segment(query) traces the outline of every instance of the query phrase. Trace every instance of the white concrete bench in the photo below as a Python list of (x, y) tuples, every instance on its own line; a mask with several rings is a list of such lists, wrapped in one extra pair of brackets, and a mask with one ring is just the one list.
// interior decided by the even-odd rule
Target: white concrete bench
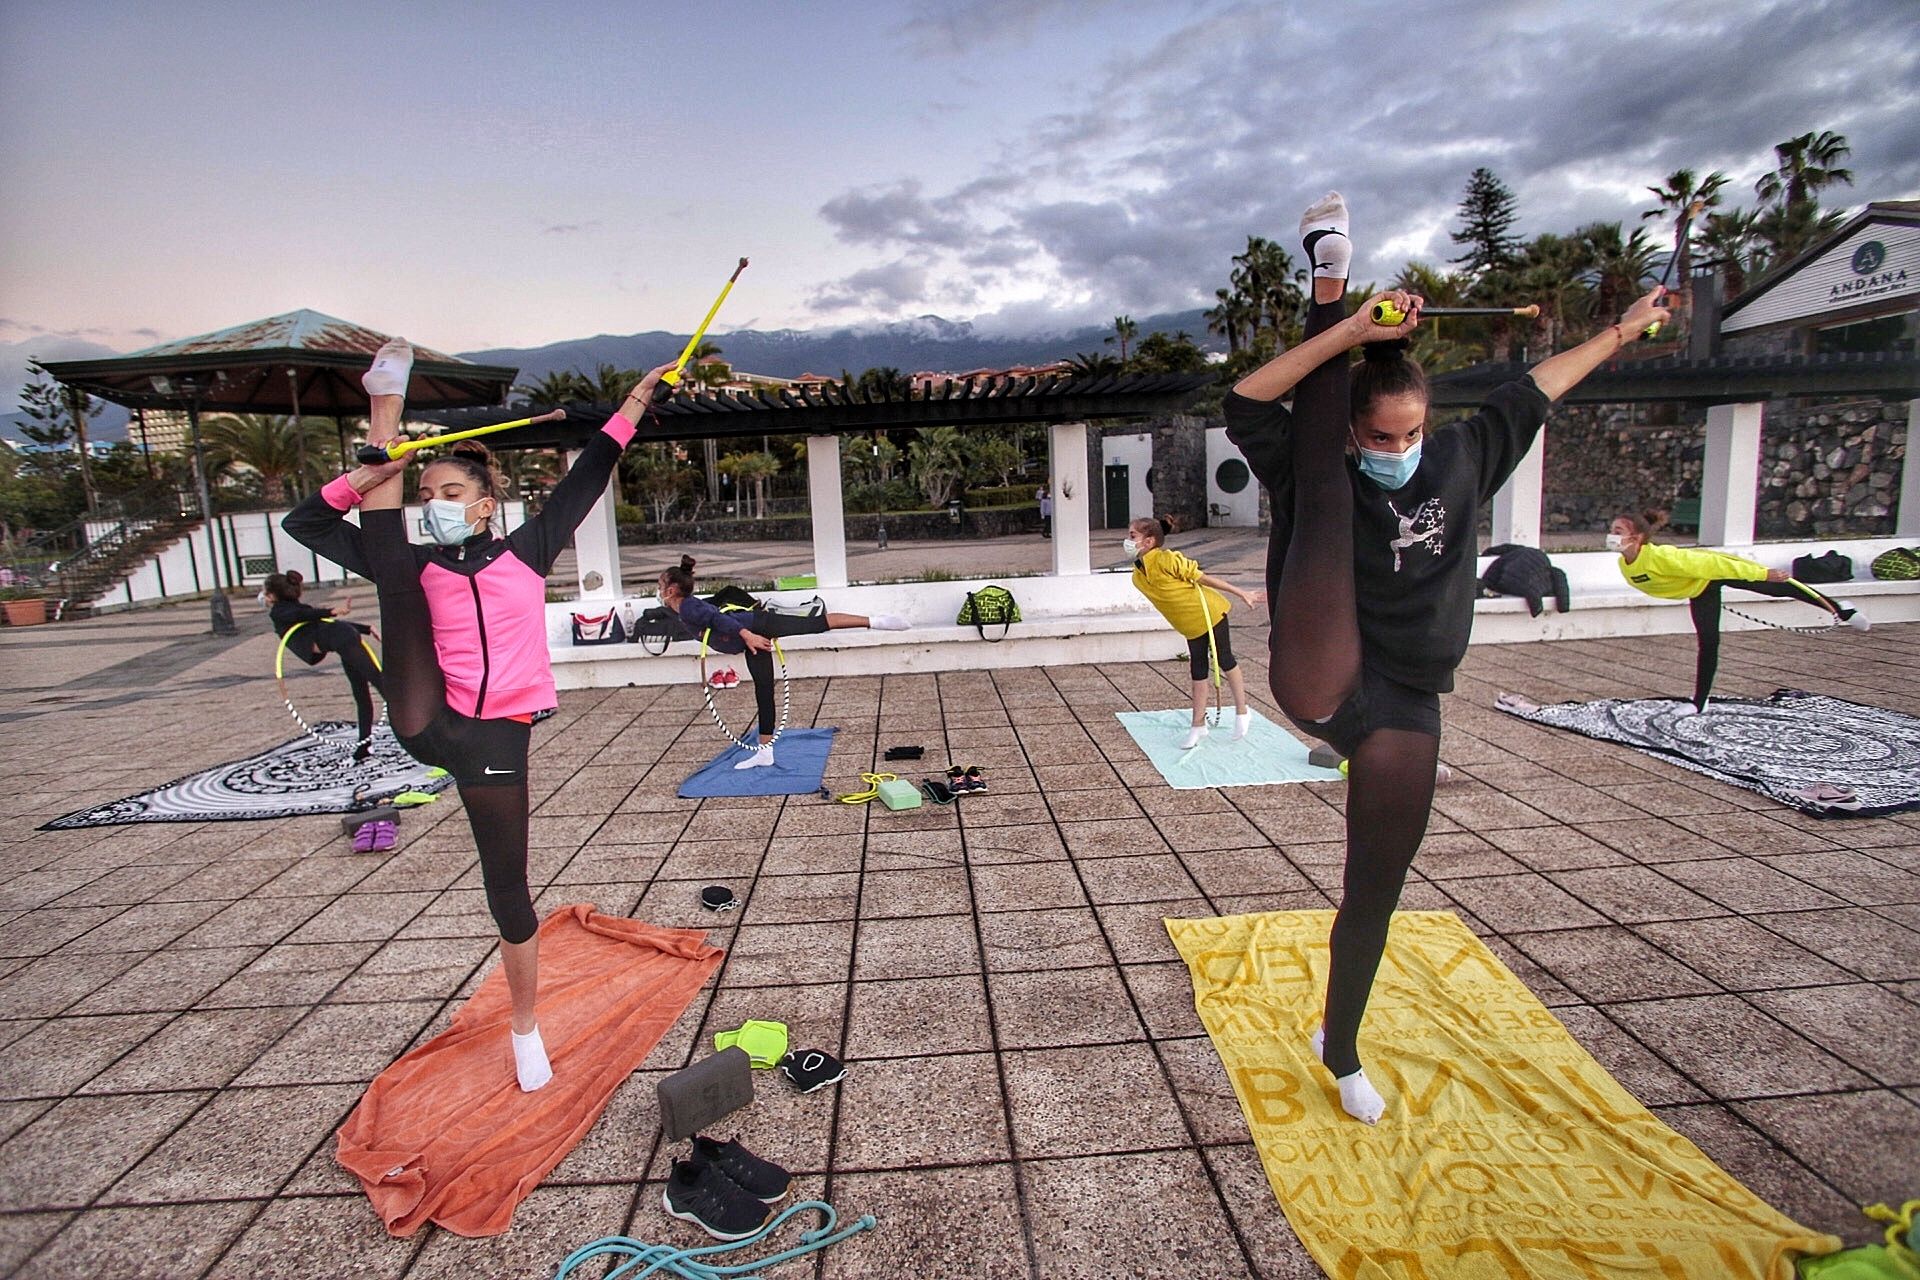
[[(1174, 656), (1182, 642), (1131, 584), (1129, 571), (1109, 571), (1090, 574), (840, 587), (817, 592), (833, 612), (899, 615), (913, 623), (911, 631), (842, 630), (781, 640), (795, 678), (1159, 660)], [(578, 646), (571, 643), (571, 617), (574, 611), (597, 616), (613, 605), (634, 616), (657, 603), (656, 597), (630, 596), (619, 601), (597, 600), (548, 605), (548, 636), (556, 681), (561, 688), (617, 687), (698, 681), (698, 641), (674, 641), (664, 654), (649, 654), (639, 644)], [(954, 625), (967, 593), (988, 585), (1003, 585), (1014, 595), (1023, 616), (1003, 640), (983, 640), (976, 627)], [(782, 605), (806, 605), (815, 591), (764, 593), (761, 598)], [(718, 665), (739, 667), (738, 659), (722, 655)], [(989, 638), (1001, 629), (988, 627)]]

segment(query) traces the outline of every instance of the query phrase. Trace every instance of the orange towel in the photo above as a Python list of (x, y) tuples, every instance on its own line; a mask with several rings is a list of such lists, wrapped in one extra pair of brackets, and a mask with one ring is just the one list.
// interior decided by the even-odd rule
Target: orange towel
[[(503, 970), (496, 969), (458, 1012), (448, 1030), (403, 1056), (376, 1078), (338, 1133), (337, 1160), (356, 1176), (391, 1235), (408, 1237), (427, 1219), (463, 1236), (489, 1236), (508, 1231), (515, 1207), (591, 1128), (613, 1093), (673, 1025), (721, 961), (722, 950), (706, 944), (704, 931), (663, 928), (632, 919), (602, 915), (583, 903), (558, 910), (540, 926), (539, 1023), (555, 1075), (543, 1089), (523, 1094), (517, 1083), (510, 1041), (510, 1003)], [(647, 1135), (635, 1135), (636, 1165), (648, 1148)]]

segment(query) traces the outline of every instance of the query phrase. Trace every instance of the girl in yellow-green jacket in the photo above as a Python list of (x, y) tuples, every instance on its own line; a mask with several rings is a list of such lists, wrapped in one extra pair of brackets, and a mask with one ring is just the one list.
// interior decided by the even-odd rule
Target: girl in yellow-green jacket
[(1770, 569), (1752, 560), (1720, 551), (1656, 544), (1650, 539), (1668, 518), (1663, 510), (1615, 516), (1606, 539), (1607, 548), (1619, 552), (1622, 576), (1635, 588), (1660, 599), (1687, 599), (1699, 643), (1693, 709), (1704, 712), (1717, 669), (1722, 591), (1729, 587), (1773, 597), (1805, 600), (1859, 631), (1868, 630), (1868, 621), (1846, 602), (1834, 600), (1791, 577), (1783, 570)]
[(1207, 688), (1215, 664), (1230, 688), (1236, 708), (1234, 741), (1246, 737), (1251, 721), (1242, 676), (1232, 651), (1228, 620), (1230, 606), (1224, 595), (1233, 595), (1251, 606), (1266, 602), (1265, 590), (1248, 591), (1204, 572), (1195, 560), (1164, 546), (1173, 524), (1163, 516), (1132, 520), (1123, 548), (1134, 561), (1133, 583), (1188, 642), (1192, 685), (1192, 725), (1180, 747), (1191, 750), (1209, 732), (1205, 719)]

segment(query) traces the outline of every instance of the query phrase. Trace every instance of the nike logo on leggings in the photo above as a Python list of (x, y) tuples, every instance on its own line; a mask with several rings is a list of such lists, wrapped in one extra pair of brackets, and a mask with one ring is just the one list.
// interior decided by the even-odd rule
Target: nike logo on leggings
[(499, 775), (511, 775), (516, 771), (510, 770), (496, 770), (490, 767), (483, 768), (483, 774), (488, 776)]

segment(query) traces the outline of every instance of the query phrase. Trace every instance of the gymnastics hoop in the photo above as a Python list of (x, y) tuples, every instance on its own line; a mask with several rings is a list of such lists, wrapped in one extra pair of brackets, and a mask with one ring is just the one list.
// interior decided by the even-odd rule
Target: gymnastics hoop
[[(370, 745), (381, 727), (387, 725), (389, 708), (386, 698), (382, 697), (381, 713), (370, 732), (364, 737), (351, 741), (322, 734), (310, 726), (292, 701), (284, 676), (284, 660), (289, 640), (300, 628), (309, 624), (304, 620), (294, 624), (280, 637), (275, 656), (275, 680), (284, 705), (294, 721), (306, 736), (321, 744), (344, 747), (353, 752)], [(379, 658), (363, 636), (359, 641), (378, 670), (383, 670)]]
[(720, 713), (713, 697), (713, 687), (709, 681), (707, 668), (708, 642), (712, 631), (709, 627), (702, 635), (699, 658), (701, 685), (706, 706), (721, 735), (734, 745), (750, 752), (772, 747), (784, 733), (788, 723), (790, 704), (790, 685), (784, 653), (777, 639), (773, 641), (773, 651), (778, 661), (782, 689), (781, 710), (775, 732), (767, 742), (761, 743), (755, 738), (751, 739), (733, 734)]
[(1723, 603), (1722, 607), (1729, 613), (1768, 628), (1802, 634), (1821, 634), (1832, 631), (1839, 625), (1839, 619), (1829, 612), (1826, 622), (1817, 625), (1801, 626), (1779, 623), (1758, 617)]

